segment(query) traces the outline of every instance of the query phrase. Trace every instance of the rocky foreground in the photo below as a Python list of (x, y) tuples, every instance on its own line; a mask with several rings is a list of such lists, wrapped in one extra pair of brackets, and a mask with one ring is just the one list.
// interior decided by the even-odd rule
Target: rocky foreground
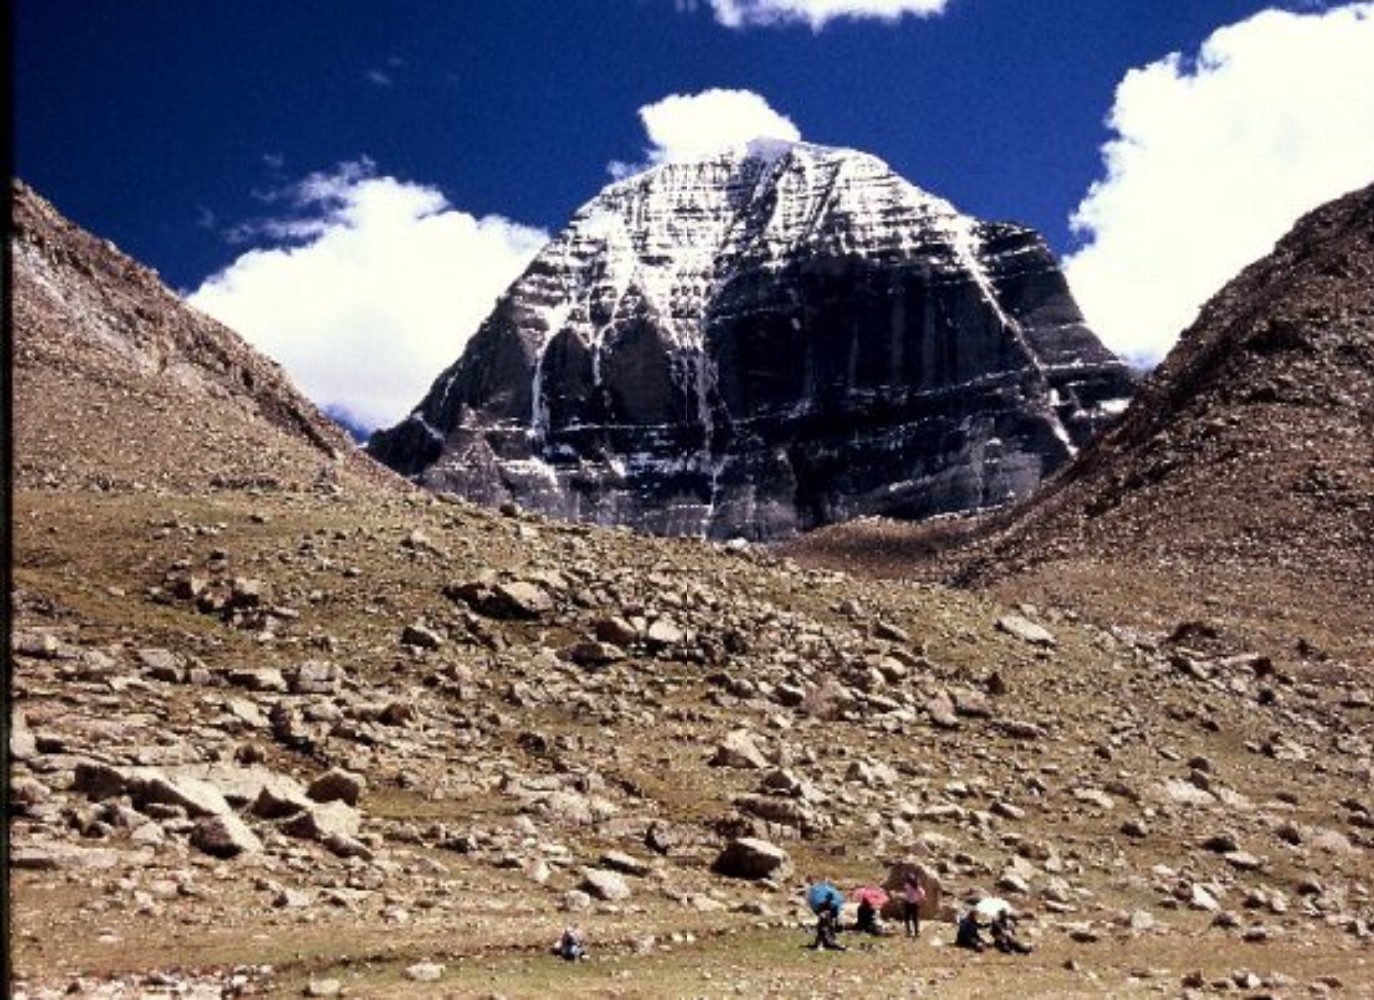
[[(940, 950), (959, 901), (987, 892), (1011, 899), (1040, 950), (1017, 966), (1049, 996), (1201, 995), (1244, 987), (1249, 995), (1367, 995), (1373, 822), (1367, 733), (1350, 723), (1374, 708), (1368, 684), (1294, 677), (1261, 655), (1209, 649), (1207, 634), (1182, 623), (1168, 636), (1097, 629), (1049, 608), (1004, 609), (936, 588), (880, 585), (799, 567), (748, 548), (659, 541), (358, 488), (326, 496), (257, 490), (189, 496), (23, 490), (16, 495), (16, 629), (13, 638), (11, 932), (18, 995), (120, 995), (106, 978), (156, 994), (205, 988), (203, 995), (327, 995), (334, 980), (355, 995), (415, 995), (430, 988), (391, 976), (434, 976), (434, 995), (540, 995), (545, 951), (565, 921), (581, 920), (597, 954), (567, 988), (591, 995), (839, 995), (810, 981), (821, 957), (801, 950), (808, 922), (798, 893), (806, 877), (824, 872), (847, 887), (882, 880), (894, 862), (918, 862), (944, 891), (914, 958), (894, 940), (852, 958), (874, 975), (970, 996), (998, 960)], [(632, 977), (637, 967), (671, 977), (668, 993)], [(728, 978), (695, 979), (698, 960)]]

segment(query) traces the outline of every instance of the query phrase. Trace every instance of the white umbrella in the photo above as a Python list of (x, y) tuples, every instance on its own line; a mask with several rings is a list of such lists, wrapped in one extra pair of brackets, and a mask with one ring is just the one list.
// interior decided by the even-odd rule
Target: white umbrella
[(1004, 913), (1009, 916), (1013, 914), (1013, 908), (1006, 900), (996, 897), (984, 897), (974, 907), (975, 912), (978, 916), (992, 921)]

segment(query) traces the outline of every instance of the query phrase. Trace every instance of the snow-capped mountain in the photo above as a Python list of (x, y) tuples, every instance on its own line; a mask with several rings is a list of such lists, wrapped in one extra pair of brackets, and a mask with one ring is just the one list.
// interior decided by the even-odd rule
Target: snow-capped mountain
[(759, 140), (700, 161), (662, 166), (612, 184), (582, 208), (503, 296), (473, 339), (406, 421), (374, 436), (369, 449), (386, 463), (432, 487), (488, 503), (513, 501), (557, 516), (632, 526), (652, 533), (769, 538), (860, 515), (922, 516), (991, 506), (1028, 491), (1079, 447), (1134, 388), (1128, 369), (1087, 330), (1056, 263), (1037, 233), (1017, 225), (980, 223), (900, 178), (879, 160), (856, 151)]

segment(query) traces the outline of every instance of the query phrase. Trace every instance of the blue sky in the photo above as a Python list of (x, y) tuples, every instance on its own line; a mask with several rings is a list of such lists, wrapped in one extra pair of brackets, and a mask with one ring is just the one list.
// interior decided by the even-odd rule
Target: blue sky
[[(609, 180), (613, 163), (644, 164), (691, 127), (665, 98), (722, 90), (732, 95), (708, 116), (719, 123), (754, 100), (807, 141), (858, 148), (882, 158), (907, 179), (981, 218), (1018, 220), (1040, 229), (1058, 254), (1080, 260), (1069, 275), (1091, 321), (1117, 350), (1148, 360), (1160, 357), (1202, 298), (1284, 231), (1298, 212), (1374, 178), (1374, 53), (1374, 4), (1246, 0), (312, 0), (136, 0), (15, 0), (15, 171), (80, 224), (110, 239), (278, 358), (316, 400), (369, 425), (400, 419), (543, 240)], [(1167, 239), (1201, 244), (1252, 223), (1256, 231), (1218, 260), (1179, 262)], [(657, 137), (643, 109), (662, 109)], [(1167, 291), (1180, 301), (1148, 315)]]

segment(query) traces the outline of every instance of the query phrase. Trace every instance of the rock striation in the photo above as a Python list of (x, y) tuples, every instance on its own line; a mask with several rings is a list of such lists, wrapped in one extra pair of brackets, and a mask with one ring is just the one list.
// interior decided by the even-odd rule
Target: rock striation
[(494, 505), (509, 501), (562, 518), (628, 525), (649, 533), (768, 539), (867, 514), (915, 518), (1000, 505), (1031, 490), (1100, 429), (1134, 389), (1131, 374), (1087, 329), (1052, 255), (1036, 233), (1018, 225), (978, 222), (900, 178), (881, 161), (856, 151), (758, 140), (697, 162), (667, 164), (611, 185), (581, 209), (499, 301), (466, 349), (405, 421), (372, 437), (371, 454), (430, 488)]

